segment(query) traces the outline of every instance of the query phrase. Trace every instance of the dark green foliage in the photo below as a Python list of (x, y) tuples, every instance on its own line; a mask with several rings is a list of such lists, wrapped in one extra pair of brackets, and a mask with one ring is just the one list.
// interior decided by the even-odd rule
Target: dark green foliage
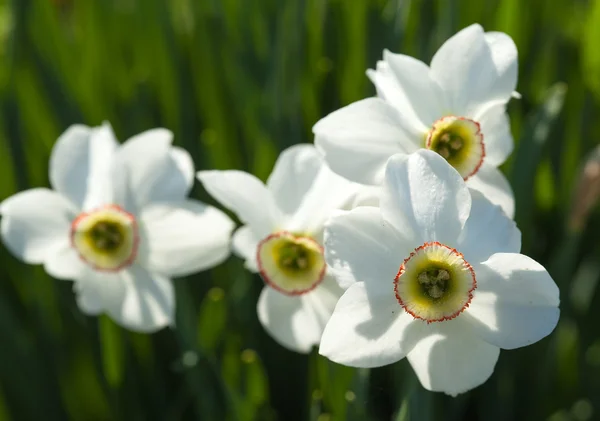
[[(174, 130), (176, 142), (191, 152), (198, 169), (244, 169), (266, 179), (280, 150), (297, 142), (311, 142), (311, 127), (318, 119), (337, 108), (375, 93), (365, 74), (386, 48), (428, 61), (445, 39), (469, 23), (479, 22), (488, 30), (506, 31), (516, 40), (520, 56), (519, 99), (508, 104), (517, 147), (505, 168), (517, 196), (517, 221), (523, 233), (523, 251), (548, 267), (561, 289), (562, 320), (553, 335), (530, 347), (501, 353), (494, 375), (485, 385), (455, 399), (423, 390), (406, 361), (382, 369), (358, 370), (335, 365), (316, 355), (302, 356), (279, 347), (262, 329), (256, 317), (256, 303), (262, 284), (259, 278), (248, 274), (237, 257), (210, 271), (177, 281), (177, 330), (165, 330), (150, 336), (127, 332), (106, 318), (86, 318), (76, 307), (70, 283), (51, 279), (40, 268), (22, 264), (0, 246), (0, 420), (200, 420), (204, 421), (297, 420), (339, 421), (412, 420), (517, 420), (586, 421), (600, 418), (600, 293), (596, 290), (600, 274), (600, 218), (593, 214), (577, 232), (568, 228), (578, 170), (600, 138), (600, 0), (11, 0), (0, 2), (0, 200), (24, 188), (48, 185), (48, 158), (55, 139), (72, 123), (97, 125), (110, 120), (120, 140), (157, 125)], [(192, 196), (214, 203), (199, 186)]]

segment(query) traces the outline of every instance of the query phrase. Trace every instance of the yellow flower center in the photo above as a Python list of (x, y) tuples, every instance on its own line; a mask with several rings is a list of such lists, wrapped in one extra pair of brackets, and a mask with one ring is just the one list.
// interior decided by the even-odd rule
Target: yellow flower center
[(435, 122), (426, 139), (426, 148), (435, 151), (448, 161), (461, 175), (465, 180), (476, 173), (482, 164), (485, 153), (485, 148), (479, 123), (469, 119), (453, 116), (446, 116)]
[(299, 295), (311, 291), (321, 282), (325, 273), (326, 266), (323, 254), (323, 248), (311, 237), (293, 234), (284, 230), (270, 235), (260, 242), (257, 251), (257, 257), (260, 273), (267, 285), (286, 295)]
[(139, 239), (135, 217), (118, 206), (110, 205), (93, 211), (80, 214), (73, 222), (71, 228), (71, 241), (73, 246), (78, 252), (81, 259), (97, 270), (104, 271), (117, 271), (130, 265), (135, 260)]
[(476, 287), (476, 280), (474, 271), (471, 266), (458, 251), (438, 242), (428, 242), (417, 248), (404, 260), (394, 281), (394, 289), (397, 300), (406, 312), (417, 318), (430, 322), (439, 322), (451, 319), (459, 315), (469, 304), (472, 298), (472, 293)]

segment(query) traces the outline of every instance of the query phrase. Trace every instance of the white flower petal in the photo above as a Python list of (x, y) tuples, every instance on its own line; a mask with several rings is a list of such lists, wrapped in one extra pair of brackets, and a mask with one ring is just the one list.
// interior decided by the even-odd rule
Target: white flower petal
[(127, 140), (117, 152), (113, 169), (114, 200), (132, 212), (138, 211), (148, 204), (167, 201), (178, 201), (184, 199), (190, 191), (193, 181), (193, 164), (189, 155), (183, 149), (171, 147), (173, 134), (167, 129), (152, 129), (137, 135)]
[(265, 285), (261, 293), (257, 304), (258, 318), (265, 329), (278, 343), (287, 348), (302, 353), (308, 353), (314, 345), (318, 345), (322, 334), (322, 329), (314, 315), (312, 309), (307, 309), (305, 301), (301, 296), (287, 296)]
[(488, 164), (485, 161), (476, 174), (468, 179), (466, 184), (470, 189), (478, 191), (494, 204), (500, 206), (509, 218), (514, 218), (515, 206), (514, 197), (512, 189), (508, 181), (501, 171), (492, 165)]
[(96, 316), (102, 314), (103, 310), (103, 302), (99, 290), (95, 289), (98, 283), (77, 281), (73, 285), (73, 290), (76, 296), (76, 301), (78, 306), (84, 314), (91, 316)]
[(405, 232), (408, 238), (420, 238), (421, 244), (428, 241), (436, 241), (450, 245), (455, 244), (470, 213), (471, 197), (468, 189), (459, 173), (447, 163), (445, 159), (436, 153), (428, 150), (421, 150), (408, 156), (398, 154), (390, 159), (387, 166), (380, 206), (383, 218), (392, 224), (400, 232)]
[(210, 268), (224, 261), (229, 255), (229, 240), (235, 224), (221, 211), (195, 200), (189, 199), (181, 202), (151, 205), (143, 210), (140, 216), (144, 231), (143, 241), (145, 266), (152, 272), (156, 272), (169, 276), (185, 276), (198, 271)]
[(86, 267), (84, 271), (76, 281), (73, 288), (76, 295), (76, 300), (81, 310), (86, 314), (93, 316), (100, 314), (112, 308), (114, 312), (118, 312), (122, 307), (126, 291), (125, 283), (122, 281), (120, 272), (105, 272), (97, 271), (90, 267)]
[(477, 115), (473, 118), (480, 123), (482, 133), (484, 137), (485, 153), (484, 163), (498, 167), (507, 160), (514, 148), (514, 142), (511, 131), (509, 119), (505, 109), (505, 104), (502, 102), (496, 102), (483, 109), (480, 115)]
[(475, 267), (478, 285), (470, 305), (466, 312), (470, 317), (465, 319), (471, 321), (478, 334), (485, 340), (492, 344), (505, 349), (512, 349), (535, 343), (551, 333), (557, 324), (559, 316), (559, 290), (547, 271), (538, 263), (526, 256), (514, 253), (500, 253), (494, 255), (484, 263)]
[(96, 128), (79, 125), (70, 126), (58, 139), (53, 148), (50, 159), (49, 170), (50, 181), (53, 187), (72, 201), (78, 208), (89, 209), (104, 203), (110, 198), (109, 173), (118, 144), (111, 127), (107, 122), (101, 126)]
[(372, 207), (360, 207), (348, 212), (340, 213), (329, 220), (325, 229), (325, 257), (328, 264), (341, 287), (346, 288), (357, 282), (365, 282), (374, 288), (378, 288), (393, 294), (393, 281), (403, 260), (420, 244), (415, 244), (415, 240), (405, 238), (392, 226), (382, 219), (380, 209)]
[(18, 193), (3, 201), (0, 205), (0, 213), (2, 214), (1, 227), (2, 238), (7, 248), (17, 257), (30, 264), (39, 264), (44, 262), (55, 250), (68, 241), (71, 221), (76, 216), (76, 210), (68, 199), (56, 192), (43, 188), (37, 188)]
[(104, 311), (119, 324), (130, 330), (149, 333), (173, 324), (175, 307), (173, 286), (169, 278), (149, 272), (137, 264), (116, 273), (105, 273), (89, 270), (79, 281), (75, 290), (78, 295), (77, 301), (81, 309), (88, 314), (96, 315)]
[(495, 67), (496, 73), (494, 81), (491, 85), (491, 90), (488, 95), (496, 99), (506, 102), (515, 94), (520, 97), (515, 91), (517, 83), (518, 73), (518, 53), (516, 45), (510, 36), (505, 33), (499, 32), (485, 32), (485, 40), (489, 47)]
[(472, 190), (471, 194), (472, 202), (470, 215), (458, 240), (458, 250), (464, 255), (466, 260), (472, 264), (483, 262), (496, 253), (519, 253), (521, 246), (521, 234), (514, 221), (507, 216), (499, 206), (493, 204), (478, 191)]
[(313, 184), (323, 163), (323, 159), (314, 146), (310, 144), (300, 144), (289, 147), (280, 154), (270, 175), (267, 181), (267, 186), (273, 195), (278, 207), (285, 213), (289, 215), (294, 213), (300, 205), (304, 197)]
[(232, 248), (234, 253), (245, 260), (245, 267), (253, 273), (258, 273), (258, 264), (256, 256), (257, 252), (258, 244), (261, 241), (255, 236), (250, 227), (246, 225), (239, 228), (234, 234), (232, 238)]
[(375, 186), (361, 185), (358, 190), (356, 194), (350, 207), (350, 209), (361, 206), (368, 206), (379, 207), (379, 202), (382, 190), (381, 186)]
[[(400, 114), (410, 121), (414, 121), (415, 127), (414, 135), (418, 135), (428, 131), (434, 122), (444, 115), (448, 108), (445, 102), (444, 93), (434, 80), (429, 77), (430, 69), (426, 64), (412, 57), (401, 54), (394, 54), (386, 50), (384, 50), (384, 59), (397, 84), (397, 89), (393, 91), (393, 96), (389, 102), (397, 109)], [(387, 70), (385, 66), (380, 66), (383, 71)]]
[(516, 87), (517, 60), (516, 49), (507, 35), (500, 36), (496, 33), (488, 36), (485, 35), (480, 25), (474, 24), (460, 31), (444, 43), (433, 57), (431, 64), (431, 75), (447, 93), (454, 113), (465, 116), (472, 116), (478, 109), (491, 101), (498, 101), (507, 102)]
[(317, 239), (322, 233), (324, 223), (334, 210), (342, 208), (349, 205), (358, 190), (358, 185), (336, 174), (324, 163), (320, 167), (319, 172), (311, 187), (306, 193), (291, 219), (286, 223), (285, 228), (291, 232), (300, 232), (311, 235)]
[(419, 337), (424, 323), (415, 319), (403, 310), (395, 299), (391, 280), (388, 293), (376, 293), (368, 289), (363, 282), (356, 283), (348, 288), (339, 301), (326, 327), (322, 337), (319, 353), (338, 363), (355, 367), (377, 367), (393, 363), (401, 359), (410, 351)]
[(461, 321), (461, 315), (456, 319), (428, 325), (428, 334), (416, 344), (407, 357), (421, 383), (427, 390), (443, 392), (453, 396), (463, 393), (484, 383), (492, 374), (500, 352), (499, 348), (477, 338), (465, 327), (465, 323)]
[(211, 171), (201, 171), (197, 173), (197, 177), (211, 195), (224, 206), (233, 211), (244, 224), (248, 224), (256, 236), (261, 239), (275, 231), (283, 219), (282, 213), (277, 206), (271, 193), (260, 180), (253, 175), (240, 171), (235, 170), (221, 171), (213, 170)]
[(337, 284), (333, 277), (328, 274), (326, 274), (321, 283), (312, 291), (301, 296), (305, 310), (313, 314), (313, 320), (315, 320), (319, 327), (320, 332), (322, 333), (333, 312), (336, 305), (343, 292), (343, 291)]
[(175, 307), (174, 290), (170, 279), (166, 277), (153, 273), (137, 265), (133, 265), (123, 272), (122, 278), (126, 284), (126, 292), (122, 307), (118, 313), (109, 308), (109, 315), (129, 329), (144, 332), (152, 332), (173, 324)]
[[(195, 178), (195, 170), (193, 161), (191, 156), (185, 149), (175, 146), (170, 149), (171, 158), (178, 170), (179, 174), (173, 170), (169, 172), (170, 177), (164, 181), (165, 184), (163, 188), (170, 192), (176, 192), (176, 196), (175, 199), (181, 199), (181, 192), (184, 190), (183, 197), (187, 197), (193, 186)], [(170, 200), (171, 196), (164, 199), (166, 200)], [(183, 177), (184, 183), (182, 184), (181, 182)], [(157, 200), (161, 200), (159, 197)]]
[(44, 268), (47, 273), (53, 277), (58, 279), (73, 280), (80, 278), (86, 270), (86, 265), (82, 260), (75, 249), (71, 245), (69, 241), (64, 241), (61, 245), (52, 250), (52, 252), (45, 258)]
[(414, 144), (414, 137), (407, 131), (404, 123), (395, 109), (380, 98), (369, 98), (354, 103), (334, 112), (317, 122), (313, 129), (316, 147), (324, 153), (326, 162), (333, 171), (350, 180), (361, 183), (375, 185), (380, 183), (383, 179), (386, 161), (392, 155), (399, 152), (410, 153), (418, 147)]

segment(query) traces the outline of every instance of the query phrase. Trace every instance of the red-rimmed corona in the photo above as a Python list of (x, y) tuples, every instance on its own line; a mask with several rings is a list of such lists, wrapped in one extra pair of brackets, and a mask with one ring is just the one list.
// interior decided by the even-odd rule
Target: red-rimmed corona
[(77, 251), (81, 259), (95, 269), (101, 271), (113, 272), (118, 271), (132, 264), (135, 260), (137, 254), (139, 239), (137, 222), (135, 216), (116, 205), (108, 205), (92, 211), (82, 213), (72, 221), (70, 236), (72, 245)]
[(475, 273), (471, 265), (465, 260), (463, 255), (455, 249), (438, 242), (426, 242), (414, 250), (403, 262), (394, 281), (394, 289), (397, 300), (404, 310), (415, 318), (423, 320), (428, 323), (437, 322), (453, 319), (468, 307), (473, 297), (473, 292), (477, 286)]
[(322, 282), (326, 269), (322, 246), (311, 237), (284, 231), (280, 231), (268, 236), (259, 243), (257, 250), (257, 259), (260, 274), (267, 285), (286, 295), (293, 296), (301, 295), (312, 291)]
[(436, 152), (446, 159), (461, 175), (465, 180), (477, 173), (483, 162), (485, 155), (485, 147), (480, 125), (478, 122), (464, 117), (445, 116), (434, 123), (426, 138), (425, 147)]

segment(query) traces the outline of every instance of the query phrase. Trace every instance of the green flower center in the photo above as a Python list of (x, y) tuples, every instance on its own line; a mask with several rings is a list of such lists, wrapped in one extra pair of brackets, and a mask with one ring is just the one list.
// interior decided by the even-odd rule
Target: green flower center
[(279, 250), (279, 265), (283, 268), (288, 270), (297, 271), (305, 270), (309, 267), (311, 251), (304, 245), (292, 242), (290, 242), (283, 245)]
[(107, 252), (113, 251), (119, 248), (123, 242), (124, 236), (123, 228), (120, 224), (115, 222), (99, 221), (89, 231), (90, 240), (98, 251)]
[(455, 159), (463, 148), (464, 144), (464, 141), (460, 135), (450, 132), (444, 132), (438, 137), (436, 142), (432, 143), (431, 148), (433, 150), (439, 154), (447, 160)]
[(421, 286), (423, 293), (434, 299), (438, 299), (442, 297), (448, 289), (450, 278), (450, 273), (447, 269), (433, 268), (434, 269), (429, 269), (422, 272), (416, 277)]

